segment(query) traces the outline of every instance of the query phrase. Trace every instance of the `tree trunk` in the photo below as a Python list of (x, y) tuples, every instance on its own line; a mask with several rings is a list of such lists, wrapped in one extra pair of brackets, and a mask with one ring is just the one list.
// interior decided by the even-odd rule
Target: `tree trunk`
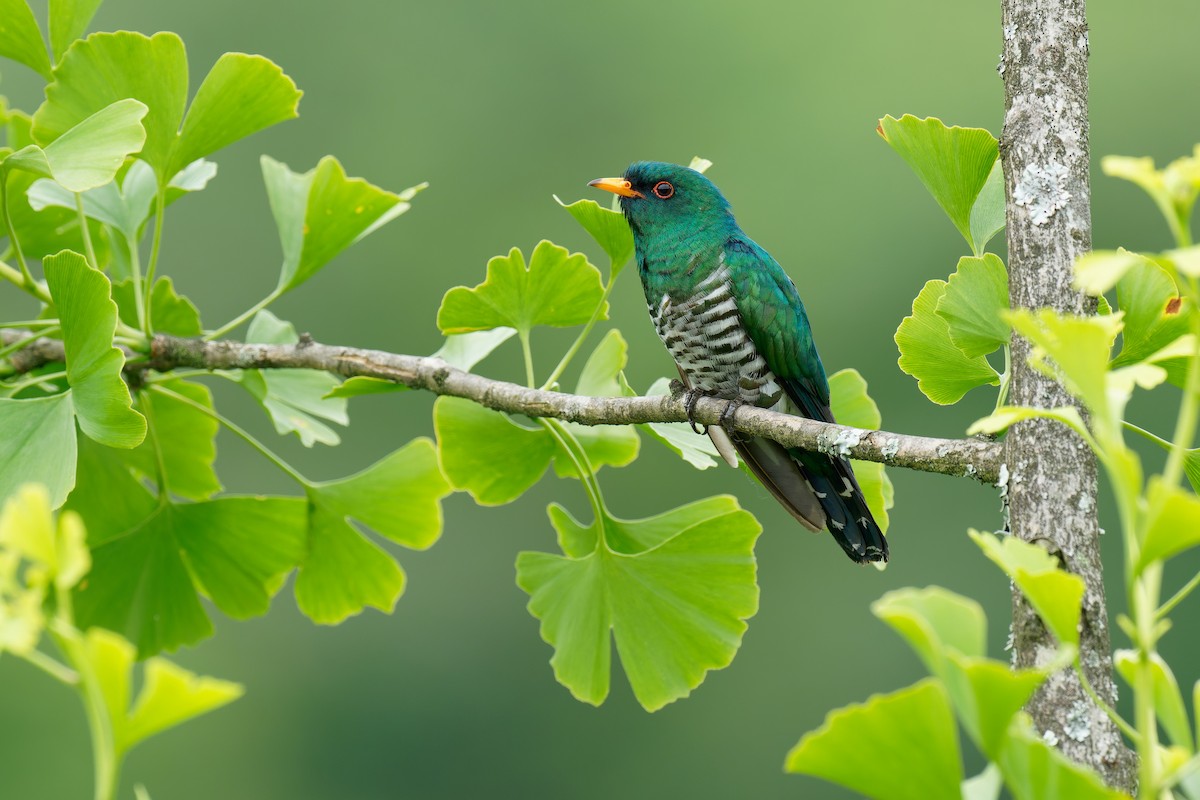
[[(1088, 120), (1088, 38), (1085, 0), (1002, 0), (1003, 51), (1001, 66), (1007, 104), (1000, 150), (1006, 182), (1010, 291), (1013, 308), (1051, 307), (1063, 313), (1094, 313), (1094, 302), (1072, 289), (1073, 261), (1091, 247)], [(1080, 438), (1060, 424), (1044, 420), (1021, 423), (1009, 432), (1006, 443), (1010, 531), (1023, 539), (1044, 545), (1086, 582), (1081, 628), (1081, 658), (1089, 682), (1107, 703), (1115, 704), (1109, 632), (1099, 550), (1095, 458)], [(1037, 729), (1072, 759), (1093, 767), (1110, 785), (1130, 792), (1136, 783), (1136, 759), (1104, 712), (1090, 701), (1073, 670), (1054, 674), (1027, 706)], [(1020, 591), (1013, 588), (1013, 664), (1017, 667), (1045, 666), (1055, 653), (1056, 644)], [(1012, 404), (1046, 408), (1074, 403), (1061, 386), (1027, 366), (1030, 344), (1016, 335), (1012, 343)]]

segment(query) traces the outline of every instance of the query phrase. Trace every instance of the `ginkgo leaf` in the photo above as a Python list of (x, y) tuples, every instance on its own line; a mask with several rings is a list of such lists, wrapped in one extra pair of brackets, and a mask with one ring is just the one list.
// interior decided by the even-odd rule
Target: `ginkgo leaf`
[(26, 65), (48, 80), (51, 76), (51, 63), (36, 19), (27, 0), (0, 0), (0, 19), (4, 20), (0, 28), (0, 55)]
[(162, 658), (152, 658), (144, 665), (144, 680), (135, 702), (130, 705), (134, 682), (135, 647), (115, 633), (97, 628), (85, 633), (81, 653), (88, 663), (90, 673), (98, 681), (114, 740), (112, 744), (119, 758), (136, 744), (150, 736), (231, 702), (243, 694), (243, 687), (235, 683), (197, 675)]
[(369, 605), (390, 612), (404, 588), (404, 573), (392, 558), (349, 524), (349, 519), (410, 549), (425, 550), (436, 542), (442, 531), (441, 499), (452, 490), (438, 467), (436, 448), (431, 440), (421, 438), (413, 441), (358, 474), (339, 480), (312, 484), (307, 493), (312, 507), (310, 514), (309, 551), (302, 564), (296, 582), (296, 598), (301, 610), (318, 623), (335, 624)]
[(326, 156), (312, 169), (304, 173), (295, 173), (283, 164), (263, 155), (261, 162), (264, 181), (280, 238), (284, 256), (277, 292), (288, 291), (304, 283), (338, 254), (411, 208), (410, 200), (428, 184), (420, 184), (397, 194), (381, 189), (360, 178), (349, 178), (337, 158)]
[[(987, 130), (946, 125), (937, 118), (920, 119), (911, 115), (905, 115), (899, 119), (887, 116), (880, 120), (877, 130), (887, 143), (908, 163), (972, 248), (976, 255), (981, 255), (988, 239), (1003, 226), (1003, 202), (997, 202), (995, 187), (1003, 184), (1002, 178), (992, 176), (999, 156), (997, 139)], [(982, 193), (984, 203), (977, 215), (973, 210)], [(989, 185), (994, 188), (984, 194)]]
[(610, 262), (610, 281), (614, 280), (633, 256), (634, 250), (634, 242), (629, 226), (622, 213), (601, 206), (592, 199), (582, 199), (568, 205), (556, 196), (555, 201), (571, 215), (609, 256)]
[(0, 504), (24, 483), (33, 482), (46, 486), (50, 494), (52, 507), (59, 507), (75, 484), (76, 458), (76, 433), (72, 406), (69, 394), (59, 394), (43, 398), (23, 399), (0, 398)]
[(875, 695), (862, 704), (856, 704), (830, 712), (821, 728), (806, 734), (787, 756), (785, 768), (788, 772), (812, 775), (846, 787), (876, 800), (961, 800), (959, 789), (962, 778), (956, 727), (946, 692), (936, 680), (926, 679), (910, 687), (885, 695)]
[(936, 313), (939, 303), (947, 292), (947, 282), (939, 280), (932, 280), (927, 282), (913, 303), (912, 314), (904, 319), (896, 331), (894, 339), (900, 352), (899, 364), (900, 369), (918, 380), (918, 387), (930, 400), (941, 405), (956, 404), (968, 391), (980, 385), (999, 385), (999, 375), (982, 356), (968, 357), (950, 338), (949, 326), (945, 318)]
[(969, 535), (980, 547), (988, 558), (1001, 567), (1031, 603), (1047, 627), (1059, 641), (1077, 647), (1079, 640), (1078, 628), (1084, 591), (1084, 581), (1078, 576), (1060, 569), (1056, 558), (1041, 548), (1010, 535), (999, 539), (993, 534), (970, 530)]
[(445, 396), (438, 398), (434, 406), (434, 422), (440, 463), (445, 475), (456, 489), (467, 491), (480, 505), (501, 505), (513, 501), (539, 480), (549, 466), (556, 449), (555, 441), (541, 428), (527, 428), (511, 421), (505, 414), (487, 409), (469, 400)]
[(45, 147), (86, 118), (115, 101), (131, 98), (150, 108), (144, 121), (146, 140), (140, 157), (153, 168), (159, 186), (164, 190), (175, 174), (192, 162), (250, 134), (296, 116), (300, 92), (275, 64), (262, 57), (229, 52), (220, 58), (203, 81), (185, 117), (188, 92), (187, 55), (182, 41), (175, 33), (158, 33), (151, 37), (126, 31), (96, 34), (71, 46), (56, 66), (43, 103), (34, 116), (34, 138)]
[[(505, 326), (527, 333), (537, 325), (567, 327), (588, 322), (604, 294), (600, 273), (582, 254), (572, 254), (548, 241), (542, 241), (535, 248), (527, 266), (521, 251), (514, 247), (507, 256), (497, 256), (488, 261), (486, 280), (473, 288), (455, 287), (446, 292), (438, 312), (438, 325), (444, 334), (461, 333)], [(598, 318), (607, 319), (607, 305), (605, 301)]]
[(1008, 282), (1007, 270), (999, 257), (989, 253), (980, 258), (965, 257), (960, 259), (955, 272), (950, 278), (935, 311), (947, 322), (947, 331), (952, 342), (968, 358), (986, 355), (1009, 343), (1010, 327), (1000, 316), (1000, 312), (1009, 308)]
[(138, 152), (147, 137), (141, 121), (147, 114), (147, 106), (133, 99), (115, 101), (84, 119), (44, 147), (29, 145), (3, 159), (5, 169), (22, 169), (53, 180), (70, 192), (84, 192), (110, 183), (129, 155)]
[(757, 611), (758, 594), (753, 546), (762, 529), (749, 513), (730, 509), (698, 521), (688, 510), (677, 509), (656, 519), (656, 545), (636, 553), (620, 553), (602, 544), (581, 558), (529, 552), (517, 556), (518, 585), (530, 595), (529, 611), (540, 620), (542, 637), (556, 649), (551, 662), (557, 679), (578, 699), (598, 706), (607, 696), (610, 683), (610, 634), (633, 692), (642, 706), (651, 712), (687, 695), (702, 682), (707, 671), (728, 666), (737, 650), (748, 618)]
[[(279, 434), (295, 433), (307, 448), (316, 443), (335, 445), (341, 441), (339, 435), (321, 420), (343, 425), (349, 424), (346, 398), (332, 395), (332, 391), (341, 381), (325, 371), (301, 369), (277, 369), (273, 370), (244, 370), (237, 377), (238, 382), (256, 398), (270, 417)], [(250, 343), (295, 344), (300, 339), (291, 323), (281, 320), (264, 309), (256, 314), (247, 331), (246, 341)]]
[[(868, 393), (866, 381), (857, 370), (848, 367), (829, 376), (830, 396), (830, 406), (835, 419), (841, 424), (869, 430), (879, 430), (882, 420), (878, 407)], [(894, 489), (883, 463), (852, 460), (852, 465), (867, 505), (881, 530), (886, 533), (890, 523), (888, 511), (894, 504)]]
[(129, 391), (121, 376), (125, 361), (124, 353), (112, 344), (117, 320), (117, 308), (111, 297), (111, 287), (107, 277), (89, 265), (84, 257), (71, 251), (63, 251), (42, 261), (47, 282), (61, 321), (68, 382), (71, 387), (71, 400), (80, 427), (87, 436), (110, 447), (131, 448), (141, 443), (146, 433), (146, 419), (132, 409)]

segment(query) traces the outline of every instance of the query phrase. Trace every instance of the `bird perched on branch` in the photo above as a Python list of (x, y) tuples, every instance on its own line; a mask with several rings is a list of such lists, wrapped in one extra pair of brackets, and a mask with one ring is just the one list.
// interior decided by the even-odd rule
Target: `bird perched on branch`
[[(774, 259), (739, 228), (725, 198), (711, 181), (691, 168), (660, 162), (636, 162), (619, 178), (601, 178), (588, 184), (616, 194), (634, 236), (637, 264), (653, 324), (676, 363), (686, 391), (685, 404), (690, 418), (698, 397), (711, 396), (729, 401), (721, 422), (730, 422), (739, 405), (748, 404), (834, 423), (830, 408), (829, 387), (803, 304), (792, 281)], [(888, 545), (871, 513), (847, 459), (784, 446), (773, 441), (724, 430), (723, 426), (708, 426), (707, 433), (725, 460), (736, 468), (739, 456), (770, 493), (804, 526), (813, 531), (827, 529), (855, 562), (888, 561)]]

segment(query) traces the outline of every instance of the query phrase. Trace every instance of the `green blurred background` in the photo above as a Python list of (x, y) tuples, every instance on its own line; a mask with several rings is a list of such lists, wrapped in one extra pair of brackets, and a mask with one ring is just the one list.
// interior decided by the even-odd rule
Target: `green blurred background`
[[(994, 399), (981, 390), (953, 409), (932, 406), (897, 368), (892, 333), (926, 279), (947, 276), (966, 246), (902, 162), (873, 132), (878, 116), (910, 113), (998, 131), (1003, 117), (998, 2), (741, 3), (612, 0), (602, 3), (352, 0), (343, 3), (107, 0), (92, 29), (174, 30), (188, 43), (193, 87), (225, 50), (261, 53), (279, 62), (305, 92), (300, 118), (218, 153), (219, 178), (168, 214), (162, 270), (199, 304), (209, 327), (229, 319), (274, 285), (280, 253), (257, 166), (262, 152), (303, 170), (331, 152), (352, 172), (394, 191), (426, 179), (432, 184), (410, 213), (350, 251), (273, 310), (323, 341), (423, 354), (440, 346), (434, 313), (447, 287), (481, 281), (487, 257), (544, 238), (603, 257), (550, 196), (588, 197), (587, 180), (620, 172), (630, 160), (706, 157), (745, 229), (783, 263), (801, 289), (829, 371), (853, 365), (867, 378), (890, 430), (957, 437)], [(513, 579), (517, 551), (555, 548), (543, 508), (552, 498), (587, 513), (579, 486), (550, 476), (512, 506), (482, 510), (463, 495), (447, 500), (445, 537), (428, 553), (399, 553), (411, 583), (392, 616), (369, 612), (336, 628), (314, 628), (284, 591), (263, 620), (218, 622), (217, 637), (173, 656), (189, 668), (247, 684), (245, 699), (139, 747), (126, 764), (125, 798), (136, 779), (157, 798), (460, 798), (843, 797), (833, 786), (782, 773), (785, 752), (833, 707), (906, 685), (924, 673), (907, 647), (869, 613), (868, 604), (891, 587), (936, 583), (978, 598), (989, 610), (991, 652), (1000, 657), (1007, 633), (1008, 582), (964, 536), (966, 528), (1001, 524), (995, 491), (959, 480), (893, 470), (892, 563), (886, 573), (852, 567), (828, 538), (803, 532), (762, 490), (728, 468), (696, 472), (651, 441), (637, 463), (601, 476), (616, 513), (643, 516), (710, 494), (733, 491), (766, 527), (758, 547), (761, 607), (731, 668), (711, 675), (693, 696), (650, 716), (639, 708), (618, 672), (608, 703), (597, 709), (577, 703), (552, 677), (545, 645)], [(1157, 0), (1145, 3), (1094, 3), (1091, 15), (1093, 152), (1177, 158), (1200, 140), (1195, 48), (1200, 8), (1193, 0)], [(75, 696), (11, 657), (0, 659), (0, 798), (77, 798), (90, 794), (90, 759), (83, 714)], [(413, 437), (431, 434), (429, 395), (356, 399), (343, 447), (306, 450), (291, 441), (274, 441), (307, 475), (329, 479), (357, 470)], [(1149, 201), (1095, 171), (1096, 246), (1166, 247), (1167, 231)], [(632, 269), (616, 288), (612, 316), (631, 344), (630, 382), (639, 389), (674, 370), (650, 327)], [(292, 491), (239, 441), (221, 438), (219, 469), (232, 491)], [(40, 102), (40, 85), (20, 66), (5, 62), (0, 90), (27, 111)], [(1183, 686), (1195, 680), (1197, 648), (1178, 633), (1163, 646)], [(266, 438), (270, 428), (237, 392), (216, 386), (225, 409)], [(543, 376), (570, 338), (552, 331), (534, 341)], [(519, 378), (515, 354), (502, 352), (482, 366), (490, 375)], [(1154, 424), (1171, 406), (1139, 400), (1136, 410)], [(0, 293), (0, 312), (27, 307), (12, 291)], [(1109, 565), (1118, 563), (1119, 539), (1104, 542)]]

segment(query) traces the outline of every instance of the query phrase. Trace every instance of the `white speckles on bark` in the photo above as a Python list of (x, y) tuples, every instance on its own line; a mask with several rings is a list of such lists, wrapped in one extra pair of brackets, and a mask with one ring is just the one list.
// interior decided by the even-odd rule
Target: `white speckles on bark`
[[(1091, 248), (1088, 119), (1087, 33), (1085, 0), (1002, 0), (1003, 64), (1006, 110), (1000, 149), (1008, 194), (1007, 223), (1011, 303), (1020, 308), (1051, 307), (1063, 313), (1092, 314), (1092, 301), (1071, 289), (1074, 259)], [(1096, 465), (1088, 446), (1064, 426), (1044, 419), (1017, 424), (1006, 437), (1007, 495), (1010, 531), (1024, 540), (1046, 545), (1085, 581), (1080, 647), (1083, 670), (1099, 695), (1111, 704), (1116, 699), (1100, 560), (1096, 511)], [(1112, 786), (1131, 791), (1136, 778), (1134, 758), (1114, 725), (1087, 696), (1073, 671), (1065, 670), (1053, 675), (1026, 706), (1037, 728), (1071, 759), (1090, 765)], [(1013, 665), (1019, 667), (1045, 666), (1053, 660), (1057, 645), (1025, 598), (1013, 591)], [(1016, 405), (1050, 408), (1074, 402), (1060, 385), (1028, 367), (1029, 342), (1013, 337), (1011, 400)]]
[(1068, 171), (1064, 165), (1057, 163), (1051, 163), (1041, 167), (1027, 164), (1013, 190), (1013, 203), (1029, 208), (1030, 220), (1034, 225), (1045, 225), (1058, 209), (1065, 207), (1071, 196), (1067, 188)]

